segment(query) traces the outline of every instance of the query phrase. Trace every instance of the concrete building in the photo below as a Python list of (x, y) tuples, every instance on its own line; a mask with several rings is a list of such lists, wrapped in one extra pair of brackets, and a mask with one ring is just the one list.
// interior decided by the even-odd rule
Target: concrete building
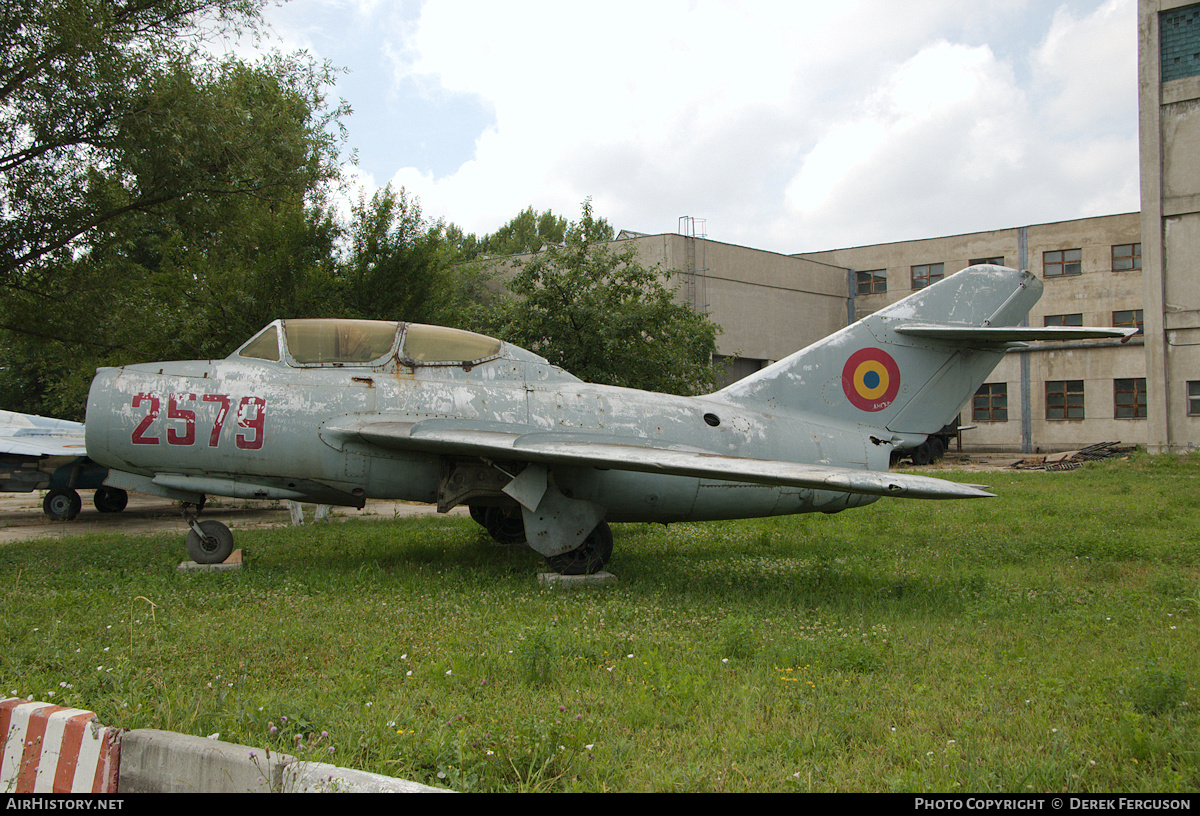
[(1175, 0), (1139, 0), (1139, 103), (1142, 224), (1145, 284), (1146, 378), (1151, 400), (1147, 437), (1151, 450), (1190, 448), (1200, 444), (1200, 3)]
[[(1142, 326), (1143, 319), (1143, 271), (1139, 213), (1132, 213), (960, 235), (810, 253), (799, 256), (850, 270), (854, 280), (853, 311), (858, 319), (974, 263), (994, 263), (1037, 272), (1044, 283), (1044, 294), (1029, 316), (1030, 325)], [(1009, 354), (969, 405), (963, 406), (962, 423), (977, 427), (963, 434), (964, 447), (1032, 452), (1073, 449), (1100, 442), (1147, 443), (1148, 410), (1144, 337), (1140, 335), (1125, 343), (1097, 340), (1035, 345)]]

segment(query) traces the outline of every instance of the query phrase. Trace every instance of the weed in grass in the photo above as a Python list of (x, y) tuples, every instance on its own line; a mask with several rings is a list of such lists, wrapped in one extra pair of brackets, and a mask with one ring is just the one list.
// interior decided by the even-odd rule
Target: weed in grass
[(1156, 663), (1148, 663), (1140, 668), (1129, 685), (1128, 696), (1133, 709), (1139, 713), (1156, 716), (1165, 715), (1184, 703), (1187, 687), (1187, 680), (1175, 671), (1166, 669)]
[(752, 620), (748, 615), (731, 615), (721, 621), (716, 640), (718, 656), (746, 661), (754, 657), (758, 650), (757, 637)]
[(557, 660), (557, 653), (553, 631), (551, 625), (527, 629), (523, 635), (516, 651), (522, 677), (528, 683), (536, 687), (545, 685), (554, 679)]

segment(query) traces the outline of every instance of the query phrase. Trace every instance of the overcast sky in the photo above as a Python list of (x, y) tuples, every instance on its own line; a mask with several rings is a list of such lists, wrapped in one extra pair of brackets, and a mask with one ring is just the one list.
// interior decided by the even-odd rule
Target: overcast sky
[(861, 0), (810, 0), (539, 2), (531, 0), (293, 0), (266, 12), (278, 48), (301, 48), (346, 70), (333, 94), (351, 103), (348, 148), (357, 150), (357, 166), (346, 169), (368, 193), (390, 182), (419, 198), (424, 213), (480, 234), (494, 230), (528, 206), (577, 219), (585, 197), (614, 227), (652, 233), (677, 231), (680, 216), (702, 217), (713, 240), (790, 253), (1002, 228), (1138, 210), (1136, 0)]

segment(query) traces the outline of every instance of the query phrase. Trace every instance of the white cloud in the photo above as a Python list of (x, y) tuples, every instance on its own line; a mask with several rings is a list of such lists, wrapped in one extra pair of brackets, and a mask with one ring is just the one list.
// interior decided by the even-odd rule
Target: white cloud
[[(372, 67), (350, 65), (358, 82), (369, 78), (379, 89), (354, 106), (393, 104), (398, 118), (439, 114), (437, 107), (405, 107), (405, 95), (472, 101), (474, 133), (453, 132), (459, 146), (436, 162), (416, 158), (429, 141), (436, 150), (438, 128), (461, 128), (460, 122), (429, 122), (419, 143), (379, 139), (389, 152), (373, 160), (373, 171), (419, 197), (425, 212), (478, 232), (491, 231), (528, 205), (575, 217), (585, 196), (615, 226), (648, 231), (673, 231), (680, 215), (706, 217), (710, 238), (783, 251), (799, 251), (1014, 225), (1137, 208), (1135, 0), (1074, 0), (1056, 11), (1040, 3), (991, 0), (964, 6), (959, 2), (722, 2), (675, 0), (645, 2), (428, 2), (421, 5), (295, 0), (277, 13), (296, 16), (288, 30), (303, 31), (306, 14), (347, 33), (323, 35), (355, 60), (374, 54)], [(366, 116), (348, 121), (352, 144), (364, 137), (355, 126), (379, 124)]]

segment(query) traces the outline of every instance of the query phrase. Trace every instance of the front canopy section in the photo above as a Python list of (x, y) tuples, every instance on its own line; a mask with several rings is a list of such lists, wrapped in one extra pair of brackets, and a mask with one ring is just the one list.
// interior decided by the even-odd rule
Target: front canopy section
[(233, 357), (278, 362), (285, 359), (291, 365), (325, 367), (380, 365), (394, 354), (405, 364), (411, 366), (473, 366), (500, 356), (502, 348), (501, 340), (463, 330), (412, 323), (351, 319), (290, 319), (274, 321), (234, 353)]

